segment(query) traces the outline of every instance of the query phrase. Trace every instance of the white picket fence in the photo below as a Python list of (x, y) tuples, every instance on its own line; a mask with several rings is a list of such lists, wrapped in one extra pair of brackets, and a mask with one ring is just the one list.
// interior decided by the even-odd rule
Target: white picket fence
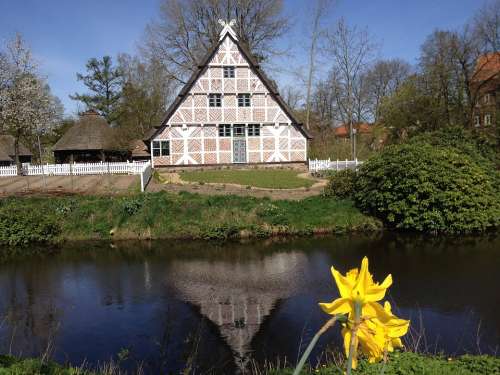
[[(81, 175), (93, 175), (116, 174), (141, 174), (141, 191), (144, 191), (151, 177), (152, 173), (151, 163), (149, 162), (116, 162), (84, 163), (62, 164), (46, 164), (38, 165), (24, 164), (22, 168), (22, 174), (30, 176), (39, 176), (44, 175), (48, 176)], [(9, 166), (7, 167), (0, 167), (0, 177), (17, 176), (17, 166)]]
[(363, 164), (363, 162), (356, 159), (354, 160), (321, 160), (316, 159), (312, 160), (310, 158), (308, 162), (309, 170), (311, 173), (328, 170), (335, 170), (337, 171), (347, 169), (351, 169), (356, 170), (359, 165)]

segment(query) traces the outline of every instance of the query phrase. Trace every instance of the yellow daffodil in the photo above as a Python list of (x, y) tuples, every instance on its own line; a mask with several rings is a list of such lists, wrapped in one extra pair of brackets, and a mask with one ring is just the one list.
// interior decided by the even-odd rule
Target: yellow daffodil
[(319, 303), (320, 307), (327, 313), (332, 315), (347, 314), (348, 318), (342, 331), (346, 356), (351, 359), (352, 368), (356, 368), (358, 347), (365, 354), (369, 362), (375, 362), (384, 358), (384, 354), (402, 346), (400, 337), (407, 333), (409, 321), (399, 319), (392, 314), (390, 305), (387, 301), (384, 306), (377, 302), (384, 298), (386, 291), (392, 284), (392, 276), (388, 275), (381, 284), (375, 283), (368, 269), (368, 260), (365, 256), (362, 261), (361, 269), (352, 269), (344, 276), (332, 266), (331, 271), (341, 297), (329, 303)]
[(362, 315), (365, 316), (377, 317), (382, 320), (386, 320), (390, 319), (390, 315), (377, 302), (384, 298), (386, 290), (392, 285), (392, 276), (388, 275), (380, 285), (374, 282), (372, 276), (368, 270), (368, 260), (365, 256), (362, 261), (361, 270), (355, 269), (351, 270), (344, 276), (332, 266), (331, 271), (338, 288), (340, 294), (339, 298), (330, 303), (320, 303), (319, 306), (327, 313), (332, 315), (339, 314), (349, 314), (350, 319), (354, 313), (354, 306), (356, 302), (362, 305)]

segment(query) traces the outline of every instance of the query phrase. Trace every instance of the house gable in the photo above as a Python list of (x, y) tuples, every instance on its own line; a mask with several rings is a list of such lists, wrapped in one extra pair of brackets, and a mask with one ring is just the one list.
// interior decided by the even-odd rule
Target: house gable
[[(301, 125), (297, 122), (292, 113), (271, 82), (264, 74), (249, 52), (240, 45), (235, 37), (229, 31), (224, 34), (216, 47), (205, 58), (201, 65), (181, 91), (178, 97), (170, 107), (164, 120), (157, 130), (151, 134), (150, 140), (160, 134), (165, 126), (199, 124), (230, 123), (240, 122), (247, 123), (290, 124), (306, 138), (310, 138)], [(252, 107), (238, 107), (237, 95), (243, 93), (251, 95)], [(208, 94), (222, 94), (222, 107), (210, 107), (208, 101)], [(223, 66), (232, 66), (235, 70), (235, 78), (224, 78)]]

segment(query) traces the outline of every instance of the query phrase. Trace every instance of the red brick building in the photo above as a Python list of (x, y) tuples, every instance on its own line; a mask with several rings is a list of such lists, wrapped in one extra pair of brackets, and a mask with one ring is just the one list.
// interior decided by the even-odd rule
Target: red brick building
[(482, 128), (486, 129), (495, 127), (499, 116), (500, 94), (500, 53), (496, 52), (483, 55), (478, 58), (473, 78), (471, 81), (471, 92), (476, 95), (477, 99), (473, 114), (473, 125), (478, 128)]

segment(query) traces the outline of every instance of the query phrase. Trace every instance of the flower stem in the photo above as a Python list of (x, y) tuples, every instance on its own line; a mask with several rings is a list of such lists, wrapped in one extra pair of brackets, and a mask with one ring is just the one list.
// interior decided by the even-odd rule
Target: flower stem
[(333, 326), (339, 317), (335, 315), (324, 324), (318, 331), (313, 338), (304, 352), (302, 356), (293, 373), (293, 375), (298, 375), (301, 371), (311, 352), (318, 340), (321, 335), (329, 329), (329, 328)]
[(355, 348), (357, 331), (361, 320), (361, 314), (362, 304), (359, 302), (354, 302), (354, 323), (351, 332), (350, 342), (349, 347), (349, 355), (347, 364), (347, 368), (346, 375), (351, 375), (352, 371), (353, 362), (356, 350)]

